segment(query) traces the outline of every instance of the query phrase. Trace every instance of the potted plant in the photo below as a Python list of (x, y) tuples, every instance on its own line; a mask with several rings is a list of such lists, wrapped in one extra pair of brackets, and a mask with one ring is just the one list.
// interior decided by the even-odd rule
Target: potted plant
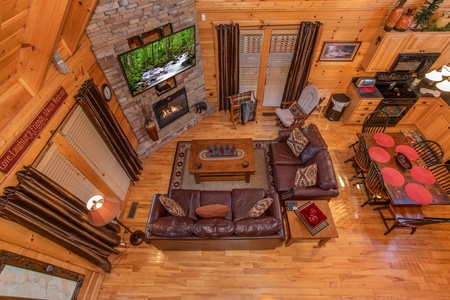
[(151, 105), (143, 103), (142, 100), (138, 100), (136, 101), (141, 110), (141, 117), (143, 120), (143, 126), (146, 130), (148, 134), (153, 141), (157, 141), (159, 139), (157, 127), (154, 117), (153, 111)]
[(415, 22), (415, 26), (413, 27), (417, 30), (420, 29), (425, 30), (428, 26), (431, 18), (435, 12), (439, 9), (439, 5), (444, 1), (442, 0), (427, 0), (417, 13), (414, 18)]

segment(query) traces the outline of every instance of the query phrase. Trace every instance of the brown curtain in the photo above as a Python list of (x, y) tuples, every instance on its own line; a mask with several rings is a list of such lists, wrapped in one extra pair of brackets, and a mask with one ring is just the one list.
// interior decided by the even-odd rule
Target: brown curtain
[(121, 229), (111, 224), (103, 227), (96, 227), (90, 224), (87, 218), (87, 210), (85, 203), (43, 174), (31, 167), (16, 173), (19, 183), (15, 186), (6, 187), (0, 199), (0, 216), (6, 219), (11, 220), (43, 236), (95, 264), (108, 272), (112, 269), (108, 258), (111, 253), (119, 253), (114, 247), (119, 246), (120, 238), (117, 234)]
[(299, 99), (302, 91), (307, 84), (310, 70), (320, 37), (322, 24), (319, 22), (301, 22), (296, 42), (294, 56), (292, 60), (285, 87), (283, 95), (282, 101), (290, 101)]
[(132, 181), (138, 181), (139, 179), (138, 175), (141, 174), (142, 165), (137, 155), (109, 107), (91, 78), (83, 83), (82, 87), (75, 97), (77, 101), (96, 128), (100, 135), (122, 165)]
[(223, 24), (217, 26), (218, 43), (219, 77), (219, 110), (230, 110), (230, 105), (227, 97), (239, 93), (239, 41), (240, 37), (238, 24), (232, 25), (221, 25)]

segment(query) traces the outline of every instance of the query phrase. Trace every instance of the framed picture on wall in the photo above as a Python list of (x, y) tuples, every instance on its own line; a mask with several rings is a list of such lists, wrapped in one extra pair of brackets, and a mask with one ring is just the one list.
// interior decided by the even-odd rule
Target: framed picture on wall
[(353, 61), (354, 58), (360, 46), (361, 42), (324, 42), (324, 44), (318, 61)]

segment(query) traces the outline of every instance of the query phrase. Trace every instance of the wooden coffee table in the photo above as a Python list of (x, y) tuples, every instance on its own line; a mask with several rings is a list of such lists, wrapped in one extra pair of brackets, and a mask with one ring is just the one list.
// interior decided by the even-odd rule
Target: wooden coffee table
[[(198, 185), (202, 181), (217, 181), (240, 180), (245, 180), (247, 183), (250, 182), (250, 175), (255, 173), (256, 169), (256, 165), (255, 161), (253, 143), (252, 139), (207, 139), (203, 140), (192, 140), (191, 143), (188, 172), (195, 176), (195, 181)], [(235, 144), (238, 151), (239, 156), (205, 157), (205, 153), (209, 146), (212, 147), (215, 145), (221, 145), (225, 146), (227, 143), (230, 147)]]
[(299, 218), (294, 211), (286, 209), (287, 221), (288, 225), (287, 236), (288, 236), (285, 244), (286, 247), (297, 241), (315, 239), (320, 239), (316, 247), (320, 247), (325, 245), (331, 238), (335, 238), (339, 237), (327, 200), (307, 200), (303, 201), (297, 201), (297, 208), (303, 205), (309, 201), (316, 204), (316, 205), (323, 213), (327, 218), (329, 225), (317, 233), (313, 236), (308, 230)]

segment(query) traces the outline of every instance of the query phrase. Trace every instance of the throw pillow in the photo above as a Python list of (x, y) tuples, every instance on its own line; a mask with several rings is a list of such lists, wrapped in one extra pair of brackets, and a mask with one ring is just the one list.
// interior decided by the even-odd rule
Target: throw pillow
[(163, 206), (171, 215), (176, 216), (185, 216), (184, 210), (182, 208), (176, 201), (164, 195), (160, 195), (159, 200), (160, 202)]
[(293, 153), (296, 157), (299, 157), (302, 152), (306, 147), (309, 141), (308, 140), (303, 134), (299, 128), (294, 128), (290, 134), (290, 135), (286, 142), (289, 147)]
[(317, 164), (315, 163), (303, 168), (299, 168), (296, 173), (296, 176), (294, 182), (294, 187), (306, 187), (313, 186), (316, 184), (317, 176)]
[(203, 218), (224, 217), (226, 216), (229, 211), (229, 207), (225, 205), (219, 204), (210, 204), (212, 205), (207, 205), (199, 207), (195, 210), (196, 214)]
[(257, 218), (259, 217), (269, 208), (273, 201), (273, 199), (269, 197), (260, 200), (248, 211), (247, 216), (247, 217), (252, 218)]

